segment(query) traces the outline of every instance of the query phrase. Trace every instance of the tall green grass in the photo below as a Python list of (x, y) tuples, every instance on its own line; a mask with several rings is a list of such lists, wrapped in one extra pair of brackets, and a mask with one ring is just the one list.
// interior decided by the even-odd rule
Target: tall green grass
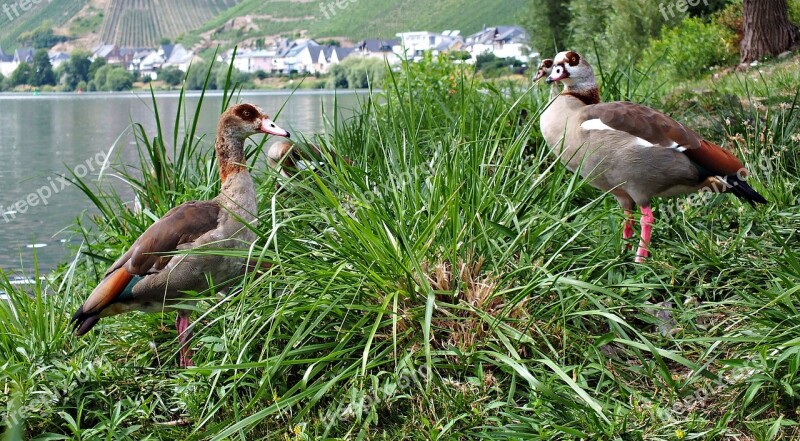
[[(109, 187), (79, 182), (100, 215), (77, 226), (87, 241), (71, 265), (53, 275), (49, 290), (36, 285), (32, 295), (4, 282), (12, 302), (0, 304), (1, 388), (6, 415), (24, 415), (8, 423), (8, 439), (309, 439), (721, 439), (729, 435), (769, 439), (796, 435), (798, 293), (797, 144), (789, 134), (799, 118), (793, 111), (757, 117), (780, 137), (766, 146), (753, 122), (725, 124), (726, 108), (715, 107), (706, 130), (724, 127), (724, 136), (743, 138), (736, 145), (749, 163), (758, 163), (774, 147), (788, 147), (766, 173), (754, 170), (754, 185), (774, 202), (758, 212), (730, 198), (716, 198), (701, 206), (659, 204), (668, 217), (657, 217), (653, 257), (647, 265), (634, 265), (632, 252), (622, 252), (622, 216), (614, 201), (563, 168), (547, 150), (538, 131), (538, 115), (546, 105), (547, 90), (503, 88), (477, 81), (470, 71), (431, 59), (390, 74), (382, 90), (365, 94), (360, 112), (343, 122), (334, 113), (325, 133), (306, 136), (321, 147), (326, 165), (286, 179), (263, 167), (262, 141), (251, 150), (260, 203), (257, 244), (237, 257), (273, 263), (271, 271), (248, 272), (226, 296), (206, 292), (195, 314), (195, 369), (177, 368), (175, 335), (166, 330), (173, 317), (133, 314), (103, 320), (96, 332), (79, 340), (71, 336), (67, 319), (96, 282), (104, 267), (161, 213), (186, 199), (211, 197), (219, 190), (210, 141), (193, 118), (201, 107), (174, 116), (184, 131), (149, 134), (134, 125), (141, 163), (115, 166), (114, 174), (147, 202), (139, 213), (132, 210)], [(600, 77), (611, 92), (658, 98), (656, 86), (637, 79), (635, 72), (606, 70)], [(670, 334), (655, 313), (668, 307), (675, 322)], [(332, 154), (351, 158), (352, 167)]]

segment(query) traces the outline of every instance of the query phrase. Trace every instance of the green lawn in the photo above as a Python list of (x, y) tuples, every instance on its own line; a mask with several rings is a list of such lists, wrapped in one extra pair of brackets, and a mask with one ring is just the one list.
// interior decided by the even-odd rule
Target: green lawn
[[(259, 240), (249, 257), (275, 263), (269, 274), (250, 273), (229, 294), (199, 293), (195, 325), (196, 369), (178, 369), (174, 315), (131, 314), (106, 320), (82, 340), (71, 336), (69, 317), (89, 293), (109, 262), (153, 221), (146, 213), (127, 212), (117, 196), (88, 182), (78, 183), (99, 207), (99, 216), (75, 226), (87, 241), (75, 260), (52, 275), (47, 294), (37, 285), (32, 298), (5, 282), (13, 302), (0, 304), (0, 400), (10, 439), (291, 439), (595, 439), (612, 440), (747, 439), (795, 439), (800, 378), (800, 240), (797, 89), (800, 81), (788, 63), (760, 77), (749, 74), (701, 84), (706, 90), (658, 88), (632, 71), (606, 71), (602, 81), (604, 99), (629, 98), (665, 109), (740, 155), (753, 173), (750, 183), (771, 202), (756, 209), (724, 194), (696, 204), (685, 198), (657, 202), (652, 260), (637, 265), (621, 240), (623, 215), (614, 202), (553, 160), (539, 134), (538, 117), (549, 92), (541, 85), (527, 89), (483, 82), (455, 67), (430, 61), (396, 72), (354, 118), (332, 126), (314, 141), (353, 160), (353, 167), (336, 161), (317, 175), (309, 170), (288, 181), (263, 168), (262, 145), (251, 150), (260, 200)], [(153, 170), (135, 181), (156, 217), (183, 200), (212, 197), (219, 188), (205, 130), (188, 119), (184, 134), (139, 133), (142, 164), (117, 167), (120, 174), (138, 176), (137, 169)], [(668, 302), (675, 322), (669, 335), (655, 314)], [(172, 163), (159, 161), (169, 151)]]

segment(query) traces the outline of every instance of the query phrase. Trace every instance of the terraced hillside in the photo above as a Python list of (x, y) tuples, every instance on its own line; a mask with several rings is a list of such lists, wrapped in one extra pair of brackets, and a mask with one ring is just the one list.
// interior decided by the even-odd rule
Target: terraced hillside
[[(202, 33), (216, 42), (230, 41), (234, 36), (240, 39), (265, 35), (284, 34), (306, 29), (309, 35), (315, 37), (346, 37), (354, 40), (373, 37), (388, 38), (399, 32), (419, 30), (441, 31), (451, 29), (461, 30), (463, 34), (477, 32), (485, 26), (517, 23), (528, 0), (444, 0), (433, 2), (426, 0), (351, 0), (347, 2), (332, 0), (309, 1), (287, 0), (241, 0), (236, 6), (223, 12), (190, 36), (188, 40), (198, 40)], [(246, 18), (234, 21), (237, 16)]]
[(61, 26), (73, 17), (87, 4), (89, 0), (62, 0), (58, 1), (42, 1), (32, 6), (26, 11), (21, 9), (20, 2), (2, 2), (8, 6), (0, 12), (0, 45), (8, 52), (17, 47), (17, 37), (22, 33), (33, 29), (47, 22), (51, 23), (56, 27)]
[(201, 26), (207, 21), (213, 18), (223, 11), (235, 5), (238, 0), (171, 0), (167, 1), (147, 0), (112, 0), (107, 10), (103, 25), (102, 38), (105, 42), (117, 44), (123, 46), (156, 46), (162, 37), (174, 38)]
[(464, 35), (480, 30), (483, 26), (518, 23), (521, 11), (528, 0), (443, 0), (436, 2), (425, 0), (352, 0), (343, 2), (335, 0), (55, 0), (42, 2), (12, 18), (0, 10), (0, 45), (8, 52), (18, 46), (17, 38), (20, 33), (33, 29), (48, 21), (60, 32), (75, 41), (92, 34), (91, 45), (100, 40), (125, 46), (154, 46), (164, 37), (190, 44), (204, 42), (205, 47), (220, 44), (229, 47), (243, 40), (271, 35), (295, 35), (302, 31), (315, 38), (342, 37), (354, 40), (371, 37), (388, 38), (401, 31), (460, 29)]

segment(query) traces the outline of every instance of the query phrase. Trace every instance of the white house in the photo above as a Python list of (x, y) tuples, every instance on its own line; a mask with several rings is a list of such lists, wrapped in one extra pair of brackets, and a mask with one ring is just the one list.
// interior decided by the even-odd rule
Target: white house
[(14, 61), (14, 55), (10, 54), (5, 54), (0, 46), (0, 74), (5, 77), (9, 77), (13, 72), (16, 69), (17, 65)]
[(57, 68), (64, 63), (69, 61), (70, 57), (68, 53), (64, 52), (60, 52), (51, 52), (47, 55), (49, 55), (49, 59), (53, 69)]
[(532, 51), (529, 46), (529, 38), (524, 29), (516, 26), (497, 26), (483, 29), (483, 30), (466, 38), (465, 42), (464, 49), (469, 52), (474, 60), (480, 55), (487, 53), (491, 53), (500, 58), (514, 58), (527, 63)]
[[(242, 72), (253, 73), (259, 71), (263, 71), (269, 73), (273, 72), (274, 68), (274, 60), (277, 56), (277, 52), (273, 49), (263, 50), (249, 50), (245, 49), (237, 52), (236, 56), (233, 62), (234, 68)], [(219, 61), (224, 61), (228, 62), (232, 56), (232, 49)]]
[(404, 56), (408, 59), (419, 60), (425, 52), (430, 51), (435, 55), (452, 49), (463, 42), (462, 38), (459, 35), (461, 31), (445, 31), (441, 34), (427, 31), (400, 33), (396, 34), (399, 40), (399, 43), (395, 50), (398, 55)]
[(160, 54), (165, 60), (162, 65), (162, 67), (175, 67), (184, 72), (188, 71), (190, 65), (195, 56), (194, 52), (185, 48), (180, 44), (176, 44), (174, 45), (162, 45), (159, 49)]
[(358, 43), (354, 49), (354, 54), (367, 58), (376, 58), (383, 59), (392, 65), (397, 64), (402, 60), (395, 51), (395, 48), (400, 48), (400, 41), (395, 39), (387, 40), (367, 39)]

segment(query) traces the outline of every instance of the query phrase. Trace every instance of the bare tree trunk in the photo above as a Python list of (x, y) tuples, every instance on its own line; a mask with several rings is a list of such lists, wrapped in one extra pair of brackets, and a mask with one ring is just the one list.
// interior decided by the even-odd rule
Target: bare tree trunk
[(745, 64), (761, 58), (767, 55), (776, 55), (796, 47), (800, 39), (800, 32), (797, 26), (789, 21), (787, 6), (786, 0), (744, 0), (743, 12), (744, 20), (744, 35), (741, 45), (741, 63)]

